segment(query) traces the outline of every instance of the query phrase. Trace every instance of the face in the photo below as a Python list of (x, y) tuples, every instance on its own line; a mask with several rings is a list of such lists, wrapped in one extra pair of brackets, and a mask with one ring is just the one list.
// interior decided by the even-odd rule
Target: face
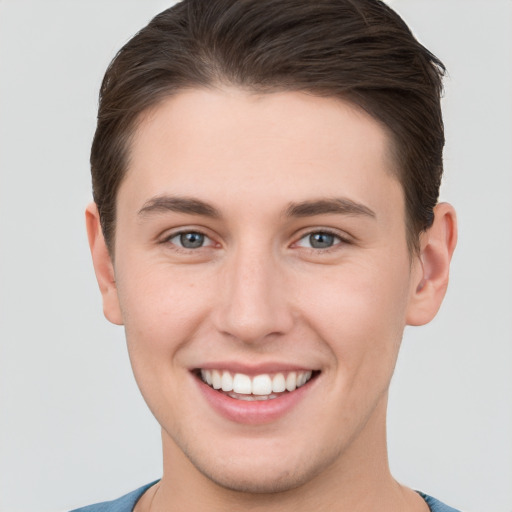
[(234, 89), (186, 91), (166, 100), (143, 118), (132, 145), (130, 166), (118, 193), (113, 295), (105, 303), (105, 313), (112, 321), (124, 324), (133, 371), (143, 395), (163, 429), (165, 453), (226, 488), (262, 492), (291, 489), (359, 461), (360, 466), (385, 444), (384, 422), (387, 391), (403, 332), (414, 305), (413, 297), (421, 285), (421, 264), (407, 249), (403, 191), (394, 175), (387, 134), (375, 120), (349, 104), (336, 99), (289, 92), (255, 95)]

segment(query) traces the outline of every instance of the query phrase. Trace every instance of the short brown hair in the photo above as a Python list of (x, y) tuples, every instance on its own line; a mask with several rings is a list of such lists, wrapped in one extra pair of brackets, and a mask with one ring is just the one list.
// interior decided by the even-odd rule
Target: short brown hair
[(383, 2), (375, 0), (184, 0), (158, 15), (120, 50), (108, 68), (101, 87), (97, 127), (91, 150), (91, 165), (94, 199), (98, 207), (103, 231), (109, 249), (113, 252), (117, 191), (129, 164), (130, 140), (142, 113), (166, 97), (186, 88), (205, 87), (228, 84), (259, 92), (269, 92), (281, 90), (304, 91), (317, 95), (342, 98), (357, 105), (383, 124), (391, 136), (397, 176), (404, 189), (408, 243), (411, 249), (417, 248), (419, 233), (431, 226), (442, 174), (442, 157), (444, 133), (440, 102), (445, 68), (439, 60), (416, 40), (403, 20)]

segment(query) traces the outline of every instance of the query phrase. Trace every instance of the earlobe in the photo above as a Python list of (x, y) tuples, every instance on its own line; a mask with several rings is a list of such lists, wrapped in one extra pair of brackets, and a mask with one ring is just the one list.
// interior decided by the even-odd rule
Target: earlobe
[(406, 320), (408, 325), (423, 325), (431, 321), (435, 316), (442, 302), (448, 285), (450, 261), (457, 242), (457, 226), (454, 208), (447, 203), (439, 203), (434, 210), (434, 223), (426, 232), (421, 235), (420, 244), (420, 251), (415, 271), (415, 280), (412, 284), (411, 297)]
[(102, 295), (104, 316), (111, 322), (118, 325), (122, 325), (123, 321), (117, 291), (113, 263), (104, 238), (100, 224), (99, 215), (96, 204), (92, 203), (86, 209), (86, 225), (89, 243), (95, 272), (100, 291)]

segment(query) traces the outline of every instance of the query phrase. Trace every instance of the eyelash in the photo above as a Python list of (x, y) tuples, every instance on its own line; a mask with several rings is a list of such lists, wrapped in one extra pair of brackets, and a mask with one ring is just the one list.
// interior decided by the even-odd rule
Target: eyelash
[[(297, 246), (316, 254), (321, 253), (329, 253), (338, 249), (340, 245), (347, 244), (351, 244), (350, 240), (342, 236), (338, 233), (328, 229), (319, 229), (306, 232), (292, 245)], [(199, 249), (209, 248), (216, 245), (214, 241), (210, 237), (200, 230), (182, 230), (171, 234), (163, 239), (161, 243), (174, 245), (175, 250), (188, 253), (195, 252)], [(331, 246), (323, 248), (307, 247), (299, 245), (300, 242), (314, 235), (325, 235), (332, 236), (334, 240)], [(201, 245), (197, 247), (187, 247), (171, 241), (177, 237), (181, 237), (184, 235), (198, 235), (211, 242), (206, 245)]]
[[(190, 252), (194, 252), (198, 249), (202, 249), (211, 247), (215, 245), (215, 242), (207, 235), (199, 230), (189, 230), (182, 230), (171, 234), (161, 241), (165, 244), (169, 243), (174, 246), (176, 250), (181, 251)], [(207, 245), (202, 245), (198, 247), (192, 248), (188, 248), (171, 241), (184, 235), (193, 235), (191, 234), (198, 235), (205, 239), (210, 241), (211, 243)]]
[(333, 243), (331, 246), (323, 248), (307, 247), (302, 246), (303, 248), (316, 254), (320, 253), (325, 254), (338, 250), (340, 245), (350, 244), (348, 238), (342, 236), (338, 233), (334, 231), (325, 228), (323, 229), (313, 230), (303, 234), (294, 245), (298, 245), (300, 241), (307, 239), (314, 235), (325, 235), (332, 236), (334, 239)]

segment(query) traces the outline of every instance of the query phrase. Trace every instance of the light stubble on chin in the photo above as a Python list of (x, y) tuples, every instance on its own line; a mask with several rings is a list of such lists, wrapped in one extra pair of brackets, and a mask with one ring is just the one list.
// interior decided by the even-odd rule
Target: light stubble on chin
[(339, 453), (334, 450), (316, 454), (316, 461), (305, 455), (293, 463), (291, 468), (281, 469), (268, 467), (253, 471), (248, 477), (246, 468), (242, 471), (228, 460), (223, 461), (223, 464), (204, 456), (203, 454), (197, 454), (187, 446), (181, 446), (183, 453), (197, 470), (212, 483), (226, 490), (246, 495), (273, 495), (295, 490), (313, 481), (335, 462), (339, 457)]

